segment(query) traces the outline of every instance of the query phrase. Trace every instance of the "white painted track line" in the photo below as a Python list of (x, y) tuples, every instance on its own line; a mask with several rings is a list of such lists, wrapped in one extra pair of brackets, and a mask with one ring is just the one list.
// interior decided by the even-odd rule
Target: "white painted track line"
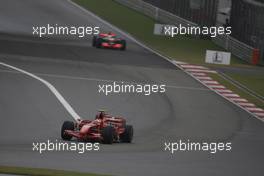
[(242, 102), (238, 103), (240, 106), (247, 107), (255, 107), (255, 104), (251, 103), (245, 103)]
[(264, 118), (264, 113), (254, 113), (258, 116)]
[(223, 88), (221, 89), (227, 88), (219, 84), (215, 84), (209, 85), (211, 84), (204, 84), (207, 86), (211, 88)]
[(50, 90), (56, 97), (63, 106), (74, 119), (76, 121), (81, 118), (75, 111), (71, 106), (65, 99), (52, 84), (45, 80), (31, 73), (16, 67), (2, 62), (0, 62), (0, 65), (2, 65), (8, 68), (15, 70), (33, 78), (39, 81), (49, 88)]
[(231, 93), (223, 93), (222, 95), (229, 98), (229, 97), (232, 98), (237, 98), (241, 97), (237, 94)]
[(207, 68), (203, 66), (193, 65), (185, 64), (181, 64), (181, 67), (187, 69), (202, 69), (209, 70)]
[(245, 103), (249, 101), (243, 98), (229, 98), (230, 100), (236, 102), (237, 103), (244, 102)]
[[(189, 74), (196, 77), (196, 76), (207, 76), (207, 74), (206, 73), (200, 73), (200, 72), (188, 73)], [(187, 72), (186, 72), (187, 73)]]
[(191, 72), (204, 73), (216, 73), (216, 71), (212, 70), (196, 69), (186, 69), (187, 72)]
[(264, 113), (264, 110), (260, 108), (252, 107), (254, 108), (249, 107), (247, 108), (246, 109), (252, 112), (260, 113)]
[(231, 90), (227, 89), (216, 89), (218, 88), (214, 89), (216, 91), (220, 93), (233, 93)]
[(211, 77), (207, 76), (208, 77), (204, 76), (197, 76), (196, 78), (202, 81), (207, 80), (208, 81), (213, 80)]
[[(32, 73), (32, 74), (45, 77), (48, 77), (62, 79), (81, 80), (86, 81), (105, 82), (113, 83), (114, 82), (119, 83), (136, 84), (142, 85), (146, 83), (135, 82), (131, 82), (119, 80), (115, 80), (101, 79), (97, 78), (81, 77), (77, 76), (61, 75), (56, 74), (40, 73)], [(175, 89), (196, 90), (205, 91), (210, 91), (210, 90), (206, 88), (192, 87), (183, 86), (169, 85), (163, 82), (161, 83), (156, 83), (158, 84), (162, 84), (166, 85), (166, 88)], [(17, 74), (21, 74), (20, 72), (5, 70), (1, 70), (0, 68), (0, 72), (10, 73)], [(150, 84), (149, 82), (148, 84)]]
[(213, 84), (218, 85), (216, 84), (220, 85), (217, 81), (211, 80), (202, 80), (202, 82), (204, 82), (206, 84), (211, 85), (209, 84)]

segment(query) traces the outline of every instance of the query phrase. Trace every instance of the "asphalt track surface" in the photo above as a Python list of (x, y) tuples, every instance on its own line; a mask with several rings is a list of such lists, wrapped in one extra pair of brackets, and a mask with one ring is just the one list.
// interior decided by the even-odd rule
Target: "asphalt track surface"
[[(112, 114), (125, 116), (129, 123), (133, 124), (135, 131), (134, 142), (130, 144), (101, 145), (100, 151), (81, 154), (74, 152), (46, 152), (42, 154), (32, 150), (32, 142), (44, 142), (48, 140), (60, 140), (60, 128), (64, 120), (72, 120), (72, 118), (48, 89), (38, 81), (8, 68), (0, 66), (0, 110), (1, 117), (0, 130), (0, 165), (21, 166), (70, 170), (119, 175), (197, 175), (201, 176), (210, 175), (263, 175), (264, 149), (264, 142), (263, 137), (264, 127), (263, 123), (206, 88), (186, 74), (168, 62), (134, 43), (128, 39), (128, 50), (124, 52), (111, 50), (95, 49), (90, 46), (91, 38), (82, 39), (72, 38), (56, 38), (40, 40), (31, 36), (32, 25), (39, 25), (49, 23), (83, 25), (95, 25), (100, 26), (102, 30), (108, 31), (112, 29), (68, 2), (63, 0), (49, 0), (43, 1), (37, 0), (12, 0), (6, 1), (0, 0), (0, 26), (1, 30), (0, 47), (0, 61), (23, 69), (37, 75), (53, 84), (64, 97), (83, 118), (93, 118), (98, 108), (108, 109)], [(166, 94), (157, 94), (149, 96), (133, 94), (116, 94), (108, 96), (98, 93), (98, 84), (108, 83), (112, 80), (143, 83), (159, 83), (168, 85)], [(206, 152), (177, 152), (172, 155), (164, 151), (164, 142), (176, 142), (180, 139), (205, 142), (213, 142), (217, 141), (232, 142), (232, 151), (213, 154)]]

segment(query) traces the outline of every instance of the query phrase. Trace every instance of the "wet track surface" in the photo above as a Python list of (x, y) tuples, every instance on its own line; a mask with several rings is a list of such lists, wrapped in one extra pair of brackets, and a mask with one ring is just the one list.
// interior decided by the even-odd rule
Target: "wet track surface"
[[(18, 0), (5, 1), (1, 0), (0, 21), (1, 28), (0, 41), (0, 61), (23, 69), (36, 74), (53, 84), (78, 113), (84, 118), (93, 119), (97, 109), (102, 108), (106, 109), (112, 114), (125, 116), (128, 122), (134, 125), (135, 137), (132, 144), (101, 145), (100, 151), (81, 154), (74, 152), (47, 152), (40, 154), (32, 150), (32, 142), (44, 142), (48, 140), (60, 140), (60, 128), (64, 120), (71, 120), (72, 118), (48, 89), (38, 81), (0, 65), (0, 112), (1, 116), (0, 131), (0, 165), (22, 166), (70, 170), (119, 175), (240, 175), (262, 175), (263, 152), (264, 144), (263, 136), (264, 128), (263, 123), (204, 87), (186, 74), (168, 62), (134, 43), (128, 39), (128, 50), (124, 52), (112, 50), (95, 49), (91, 47), (91, 37), (85, 39), (67, 38), (46, 39), (42, 40), (31, 36), (32, 26), (48, 23), (83, 25), (99, 25), (103, 30), (108, 31), (112, 29), (93, 18), (68, 2), (63, 0), (52, 1), (54, 0), (41, 1), (27, 0), (22, 2)], [(108, 96), (98, 93), (98, 84), (108, 83), (109, 80), (143, 83), (155, 83), (168, 85), (166, 93), (147, 96), (134, 94), (115, 94)], [(225, 141), (232, 141), (232, 151), (213, 154), (206, 152), (177, 152), (172, 155), (164, 151), (164, 141), (176, 141), (181, 139), (206, 142)]]

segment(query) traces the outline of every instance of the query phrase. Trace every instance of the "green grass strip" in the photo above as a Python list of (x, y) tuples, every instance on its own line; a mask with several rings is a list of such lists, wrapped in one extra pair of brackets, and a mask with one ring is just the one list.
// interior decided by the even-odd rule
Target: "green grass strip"
[(264, 97), (264, 74), (245, 74), (231, 73), (227, 73), (228, 76), (237, 81), (243, 85), (244, 85), (249, 89)]
[(227, 80), (226, 80), (220, 76), (216, 74), (209, 74), (210, 77), (214, 79), (214, 80), (219, 82), (219, 83), (223, 85), (234, 92), (235, 93), (239, 95), (241, 95), (239, 96), (246, 99), (250, 102), (253, 103), (257, 106), (261, 108), (264, 108), (264, 103), (253, 96), (249, 94), (243, 90), (234, 85)]
[[(5, 174), (23, 175), (38, 176), (102, 176), (104, 175), (101, 175), (89, 173), (74, 172), (70, 171), (56, 170), (48, 169), (34, 168), (18, 167), (0, 166), (0, 173)], [(104, 176), (107, 176), (105, 174)]]

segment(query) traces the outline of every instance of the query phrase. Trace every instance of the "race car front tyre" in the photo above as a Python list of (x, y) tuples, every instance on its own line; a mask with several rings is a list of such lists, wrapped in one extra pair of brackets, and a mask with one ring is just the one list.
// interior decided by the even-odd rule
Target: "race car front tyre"
[(96, 45), (95, 43), (96, 48), (101, 48), (102, 44), (102, 39), (100, 38), (99, 37), (96, 41)]
[(126, 40), (121, 40), (121, 44), (122, 44), (121, 50), (124, 50), (122, 51), (126, 50)]
[(102, 129), (102, 133), (103, 141), (101, 141), (105, 144), (112, 144), (114, 140), (115, 132), (114, 128), (112, 126), (108, 126)]
[(97, 36), (93, 36), (92, 45), (94, 48), (96, 46)]
[(72, 136), (65, 134), (65, 130), (74, 130), (74, 122), (70, 121), (64, 121), (64, 122), (61, 129), (61, 138), (64, 140), (71, 140)]
[(126, 125), (125, 128), (124, 134), (123, 132), (120, 136), (121, 143), (122, 142), (127, 143), (131, 143), (133, 138), (133, 126), (131, 125)]

